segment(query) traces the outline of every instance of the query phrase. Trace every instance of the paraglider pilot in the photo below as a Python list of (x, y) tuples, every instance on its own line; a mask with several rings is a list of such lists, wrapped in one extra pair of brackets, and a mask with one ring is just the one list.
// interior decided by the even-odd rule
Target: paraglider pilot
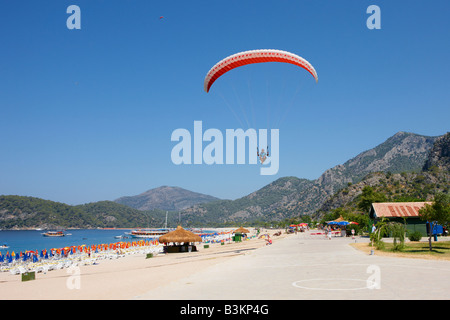
[(267, 145), (267, 151), (266, 153), (264, 149), (262, 149), (260, 154), (259, 149), (257, 146), (257, 155), (259, 158), (262, 165), (268, 156), (269, 158), (269, 148)]

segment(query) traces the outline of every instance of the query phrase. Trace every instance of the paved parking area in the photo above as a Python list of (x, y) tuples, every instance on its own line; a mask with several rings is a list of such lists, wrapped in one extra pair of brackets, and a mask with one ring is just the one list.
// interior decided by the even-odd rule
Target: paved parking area
[[(274, 241), (273, 245), (264, 247), (233, 258), (187, 277), (150, 291), (135, 299), (199, 299), (203, 300), (216, 299), (260, 300), (293, 299), (369, 299), (373, 300), (412, 299), (450, 299), (450, 261), (398, 258), (374, 255), (369, 255), (352, 247), (348, 244), (355, 241), (349, 238), (333, 237), (331, 241), (322, 237), (299, 233)], [(365, 239), (358, 239), (356, 241), (368, 241)]]

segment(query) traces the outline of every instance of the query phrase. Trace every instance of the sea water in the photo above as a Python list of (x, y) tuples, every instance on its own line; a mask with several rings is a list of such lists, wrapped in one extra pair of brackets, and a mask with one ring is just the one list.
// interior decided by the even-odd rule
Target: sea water
[[(6, 252), (13, 253), (11, 252), (19, 253), (29, 250), (41, 252), (44, 248), (48, 251), (53, 248), (60, 248), (84, 245), (89, 246), (94, 245), (116, 243), (121, 241), (128, 242), (143, 240), (153, 240), (155, 239), (135, 238), (127, 235), (132, 229), (75, 229), (63, 231), (66, 234), (70, 234), (63, 237), (46, 237), (41, 234), (46, 231), (38, 230), (0, 230), (0, 245), (6, 244), (8, 248), (0, 250), (4, 257)], [(202, 233), (208, 233), (213, 234), (218, 231), (212, 230), (202, 230)], [(117, 239), (116, 236), (126, 236), (129, 238), (123, 239)]]
[(115, 243), (121, 241), (128, 242), (140, 240), (135, 238), (121, 239), (114, 238), (117, 236), (125, 235), (125, 231), (130, 233), (131, 229), (127, 230), (122, 229), (118, 230), (88, 229), (77, 229), (73, 230), (66, 230), (64, 234), (70, 234), (63, 237), (46, 237), (41, 234), (46, 231), (30, 230), (0, 230), (0, 245), (6, 245), (10, 248), (0, 249), (3, 256), (5, 256), (6, 252), (12, 253), (14, 251), (15, 253), (24, 252), (27, 250), (38, 250), (38, 252), (44, 249), (61, 248), (76, 245), (76, 246), (83, 245), (89, 246), (94, 245)]

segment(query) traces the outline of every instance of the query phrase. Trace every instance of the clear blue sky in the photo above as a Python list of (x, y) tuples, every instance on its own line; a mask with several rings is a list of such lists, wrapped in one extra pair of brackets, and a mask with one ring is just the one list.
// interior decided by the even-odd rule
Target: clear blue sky
[[(246, 195), (283, 176), (316, 179), (327, 169), (344, 162), (361, 152), (374, 147), (401, 130), (435, 137), (450, 130), (450, 25), (448, 0), (420, 1), (348, 0), (246, 1), (147, 1), (135, 0), (21, 1), (0, 2), (0, 194), (28, 195), (73, 204), (115, 199), (121, 196), (137, 194), (162, 185), (177, 186), (223, 198), (234, 199)], [(276, 176), (260, 176), (257, 165), (174, 165), (170, 159), (172, 131), (178, 128), (193, 130), (193, 120), (202, 120), (205, 129), (276, 128), (280, 130), (280, 170)], [(252, 65), (231, 71), (217, 81), (208, 94), (203, 91), (203, 80), (208, 70), (218, 61), (231, 54), (251, 49), (278, 49), (293, 52), (307, 59), (317, 69), (319, 80), (317, 84), (306, 71), (291, 65), (278, 63)], [(81, 30), (68, 30), (66, 8), (74, 3), (81, 8)], [(373, 3), (381, 8), (381, 30), (368, 30), (366, 8)]]

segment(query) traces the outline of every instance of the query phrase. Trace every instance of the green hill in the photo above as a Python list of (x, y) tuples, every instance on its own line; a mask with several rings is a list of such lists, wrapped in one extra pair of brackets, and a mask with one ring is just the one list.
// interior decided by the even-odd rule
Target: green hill
[(159, 210), (147, 211), (142, 211), (110, 201), (104, 201), (74, 206), (33, 197), (10, 195), (2, 195), (0, 198), (0, 229), (33, 229), (37, 228), (50, 229), (81, 228), (110, 228), (119, 227), (124, 228), (147, 227), (158, 227), (162, 226), (165, 216), (165, 212)]
[(79, 208), (65, 204), (33, 197), (11, 195), (9, 196), (0, 196), (0, 228), (5, 229), (42, 228), (66, 228), (71, 227), (75, 228), (88, 227), (92, 227), (96, 226), (97, 222), (93, 216)]

